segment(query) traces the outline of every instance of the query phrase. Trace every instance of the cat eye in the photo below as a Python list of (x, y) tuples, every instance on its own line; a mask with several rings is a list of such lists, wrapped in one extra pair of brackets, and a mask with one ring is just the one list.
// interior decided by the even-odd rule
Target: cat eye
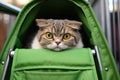
[(51, 39), (53, 38), (53, 34), (49, 32), (48, 32), (45, 34), (46, 38)]
[(64, 33), (63, 39), (65, 39), (66, 40), (71, 38), (71, 34), (67, 33), (65, 35)]

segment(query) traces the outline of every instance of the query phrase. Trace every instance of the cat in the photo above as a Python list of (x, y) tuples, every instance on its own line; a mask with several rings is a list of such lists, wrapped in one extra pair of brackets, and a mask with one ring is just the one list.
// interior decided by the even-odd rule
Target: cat
[(31, 48), (36, 49), (38, 49), (43, 48), (52, 50), (57, 51), (58, 51), (74, 48), (82, 48), (84, 45), (82, 41), (82, 38), (80, 32), (79, 34), (80, 27), (81, 29), (82, 22), (71, 20), (63, 19), (65, 20), (49, 19), (36, 19), (37, 27), (38, 25), (39, 29), (32, 42), (31, 47)]

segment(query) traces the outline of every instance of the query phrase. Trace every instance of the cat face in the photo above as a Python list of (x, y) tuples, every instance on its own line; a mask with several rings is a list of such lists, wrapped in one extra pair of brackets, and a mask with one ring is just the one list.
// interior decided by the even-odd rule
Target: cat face
[(46, 19), (48, 20), (42, 19), (36, 19), (37, 25), (39, 26), (39, 30), (37, 34), (37, 38), (39, 42), (39, 44), (41, 47), (53, 50), (58, 51), (71, 48), (76, 47), (79, 42), (81, 37), (80, 36), (79, 30), (82, 23), (77, 21), (64, 20), (60, 20)]

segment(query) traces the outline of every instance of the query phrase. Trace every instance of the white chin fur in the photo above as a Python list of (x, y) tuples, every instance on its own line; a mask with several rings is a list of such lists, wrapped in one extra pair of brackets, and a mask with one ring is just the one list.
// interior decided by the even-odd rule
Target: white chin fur
[(35, 37), (32, 43), (31, 48), (35, 49), (39, 49), (42, 48), (40, 45), (38, 40), (37, 37)]
[(53, 43), (47, 46), (48, 49), (53, 49), (51, 50), (59, 51), (65, 49), (69, 48), (67, 46), (62, 44), (61, 42), (58, 47), (57, 44), (53, 42)]
[(84, 46), (82, 41), (80, 39), (78, 43), (76, 46), (76, 48), (83, 48), (83, 46)]
[(48, 45), (47, 46), (48, 49), (53, 49), (57, 47), (57, 44), (53, 43)]

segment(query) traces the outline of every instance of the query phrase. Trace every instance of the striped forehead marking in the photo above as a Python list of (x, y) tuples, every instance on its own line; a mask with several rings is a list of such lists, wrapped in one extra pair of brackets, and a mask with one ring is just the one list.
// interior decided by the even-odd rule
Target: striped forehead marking
[(54, 30), (56, 34), (60, 34), (62, 30), (64, 27), (64, 22), (61, 20), (54, 20), (53, 25)]

